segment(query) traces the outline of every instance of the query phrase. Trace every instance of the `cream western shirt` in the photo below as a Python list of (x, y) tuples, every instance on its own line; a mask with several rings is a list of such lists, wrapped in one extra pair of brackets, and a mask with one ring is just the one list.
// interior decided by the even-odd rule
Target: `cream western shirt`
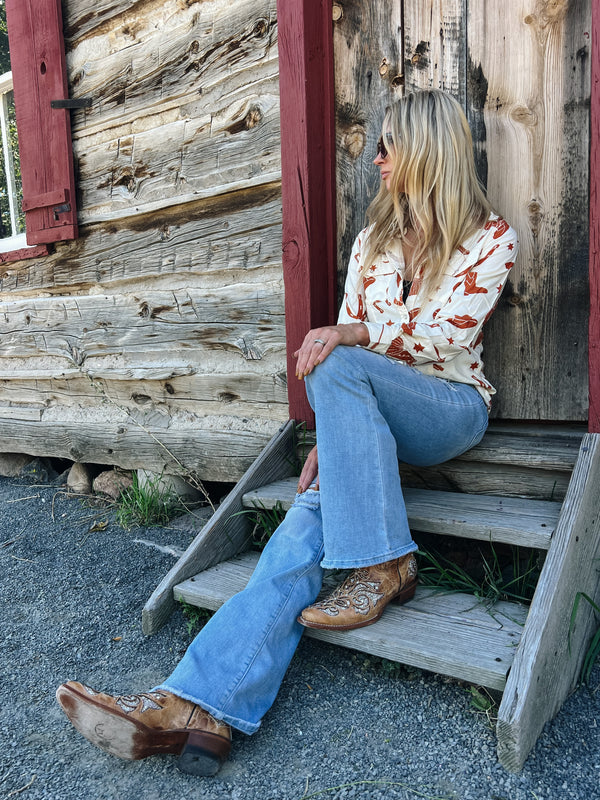
[(482, 328), (494, 309), (515, 260), (518, 244), (516, 232), (500, 217), (492, 213), (484, 226), (454, 252), (437, 287), (426, 295), (421, 289), (422, 282), (419, 276), (413, 281), (407, 300), (403, 302), (403, 284), (404, 262), (401, 249), (378, 257), (369, 267), (363, 279), (358, 278), (363, 266), (362, 253), (368, 229), (363, 230), (355, 241), (349, 263), (343, 303), (337, 323), (363, 322), (369, 330), (370, 343), (367, 348), (386, 355), (418, 369), (425, 374), (474, 385), (483, 397), (488, 407), (495, 390), (484, 376), (482, 357)]

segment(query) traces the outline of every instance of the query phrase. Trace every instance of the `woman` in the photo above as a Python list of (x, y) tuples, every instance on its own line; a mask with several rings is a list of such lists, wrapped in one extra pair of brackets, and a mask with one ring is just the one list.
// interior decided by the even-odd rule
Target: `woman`
[[(441, 463), (466, 451), (480, 440), (486, 430), (492, 387), (484, 376), (481, 357), (482, 327), (494, 308), (517, 252), (516, 233), (491, 210), (476, 178), (470, 132), (460, 105), (440, 90), (409, 94), (387, 110), (375, 160), (383, 182), (368, 211), (370, 226), (359, 234), (352, 252), (338, 324), (310, 330), (297, 353), (297, 377), (304, 380), (316, 416), (317, 443), (303, 467), (294, 504), (268, 544), (246, 589), (229, 600), (202, 629), (170, 677), (159, 687), (141, 695), (111, 696), (72, 681), (58, 688), (57, 697), (74, 726), (97, 746), (122, 758), (136, 759), (159, 753), (180, 753), (179, 768), (198, 775), (214, 774), (230, 749), (231, 727), (251, 735), (274, 700), (304, 627), (347, 630), (376, 622), (392, 598), (404, 603), (414, 595), (417, 569), (398, 473), (398, 459), (417, 466)], [(327, 599), (316, 603), (324, 568), (352, 568), (350, 576)]]

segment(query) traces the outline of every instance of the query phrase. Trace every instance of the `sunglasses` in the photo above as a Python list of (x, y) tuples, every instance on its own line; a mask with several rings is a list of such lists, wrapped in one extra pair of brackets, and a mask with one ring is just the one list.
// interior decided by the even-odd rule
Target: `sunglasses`
[[(384, 160), (389, 156), (389, 152), (384, 143), (384, 137), (380, 135), (379, 141), (378, 139), (377, 146), (376, 157), (380, 155)], [(390, 143), (392, 139), (391, 133), (386, 133), (386, 138)]]

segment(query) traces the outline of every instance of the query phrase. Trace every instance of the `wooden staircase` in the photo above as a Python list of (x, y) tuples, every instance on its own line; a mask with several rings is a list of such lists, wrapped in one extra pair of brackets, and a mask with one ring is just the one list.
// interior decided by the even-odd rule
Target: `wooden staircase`
[[(583, 602), (573, 625), (571, 615), (577, 591), (599, 600), (600, 437), (575, 428), (532, 426), (522, 428), (494, 425), (477, 447), (450, 463), (427, 469), (401, 466), (410, 530), (533, 548), (546, 554), (532, 606), (500, 601), (491, 607), (472, 595), (419, 587), (414, 600), (403, 606), (391, 605), (375, 625), (349, 632), (306, 630), (309, 636), (503, 691), (497, 728), (499, 760), (510, 770), (519, 770), (547, 720), (551, 719), (575, 684), (595, 622), (590, 605)], [(142, 614), (145, 633), (158, 629), (177, 600), (214, 610), (247, 584), (259, 554), (249, 549), (250, 518), (239, 511), (254, 508), (290, 507), (298, 478), (292, 477), (297, 446), (291, 422), (274, 439), (153, 594)], [(304, 437), (303, 448), (313, 444)]]

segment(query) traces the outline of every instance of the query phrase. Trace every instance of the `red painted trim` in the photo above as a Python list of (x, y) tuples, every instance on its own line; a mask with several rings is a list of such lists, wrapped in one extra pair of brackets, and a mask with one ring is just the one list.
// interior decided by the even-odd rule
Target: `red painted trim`
[(600, 433), (600, 190), (599, 186), (600, 174), (600, 3), (592, 2), (591, 69), (590, 180), (590, 232), (589, 255), (590, 301), (589, 332), (589, 416), (588, 427), (590, 432)]
[(23, 190), (27, 243), (31, 245), (75, 238), (77, 234), (77, 217), (75, 205), (75, 187), (69, 111), (65, 109), (52, 109), (51, 100), (68, 99), (68, 88), (63, 33), (61, 0), (6, 0), (6, 11), (8, 28)]
[(324, 0), (278, 0), (278, 29), (281, 137), (283, 223), (283, 261), (288, 369), (288, 395), (291, 418), (305, 421), (313, 428), (314, 418), (306, 397), (304, 384), (295, 377), (295, 361), (292, 356), (311, 327), (334, 323), (336, 313), (336, 253), (337, 247), (335, 197), (335, 137), (332, 16), (331, 3)]
[(50, 249), (45, 245), (32, 246), (33, 247), (3, 252), (0, 252), (0, 263), (5, 263), (23, 260), (48, 255)]

